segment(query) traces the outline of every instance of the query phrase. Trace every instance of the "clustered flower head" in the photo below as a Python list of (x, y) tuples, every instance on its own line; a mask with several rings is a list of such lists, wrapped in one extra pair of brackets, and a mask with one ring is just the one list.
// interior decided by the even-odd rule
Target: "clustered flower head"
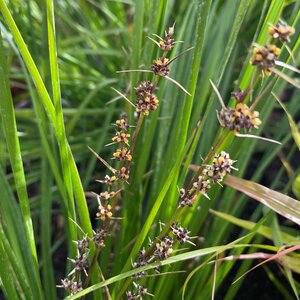
[(176, 222), (174, 222), (171, 227), (171, 230), (174, 235), (179, 243), (182, 244), (187, 242), (191, 243), (190, 241), (191, 237), (189, 236), (190, 232), (187, 228), (183, 228), (181, 225)]
[(154, 94), (154, 85), (148, 81), (142, 81), (138, 87), (136, 89), (137, 100), (136, 101), (136, 110), (138, 113), (142, 113), (145, 115), (149, 115), (149, 112), (152, 111), (156, 110), (158, 108), (159, 102), (158, 98)]
[[(68, 260), (72, 262), (74, 265), (74, 267), (68, 275), (68, 277), (73, 275), (76, 274), (76, 276), (72, 279), (66, 278), (61, 280), (62, 285), (58, 285), (57, 287), (66, 289), (70, 294), (71, 295), (73, 295), (77, 293), (82, 290), (82, 281), (80, 280), (82, 273), (83, 272), (87, 277), (88, 275), (87, 271), (88, 265), (89, 245), (90, 239), (86, 236), (84, 236), (81, 240), (73, 241), (76, 243), (77, 247), (77, 256), (73, 259), (68, 258)], [(76, 282), (74, 278), (78, 278)]]
[(160, 260), (164, 260), (164, 259), (168, 258), (173, 251), (174, 239), (168, 236), (165, 236), (162, 241), (159, 242), (155, 244), (155, 249), (153, 253), (154, 257), (156, 257)]
[(290, 42), (290, 38), (289, 37), (294, 34), (295, 30), (294, 28), (282, 22), (280, 22), (275, 25), (276, 26), (271, 25), (269, 28), (269, 34), (275, 39), (279, 39), (282, 43), (286, 42)]
[(237, 103), (235, 108), (229, 108), (223, 107), (220, 112), (217, 112), (218, 119), (222, 127), (234, 131), (235, 134), (238, 134), (242, 130), (247, 132), (251, 132), (254, 128), (258, 128), (262, 121), (259, 118), (259, 112), (251, 109), (244, 103)]
[(81, 291), (82, 289), (82, 283), (79, 279), (79, 281), (75, 281), (74, 279), (70, 279), (66, 278), (61, 280), (62, 285), (58, 285), (57, 287), (63, 288), (69, 291), (70, 295), (73, 295)]
[[(145, 248), (143, 248), (143, 249), (139, 251), (137, 261), (131, 264), (133, 268), (138, 268), (144, 266), (148, 264)], [(141, 280), (147, 274), (145, 270), (134, 275), (135, 279), (137, 280)]]
[(197, 180), (192, 183), (192, 187), (189, 189), (180, 189), (179, 194), (179, 207), (192, 206), (198, 197), (200, 193), (208, 197), (207, 192), (211, 187), (211, 183), (216, 184), (220, 184), (223, 180), (226, 175), (230, 173), (232, 169), (234, 169), (233, 165), (235, 161), (230, 159), (229, 154), (223, 151), (219, 154), (216, 154), (211, 165), (206, 165), (203, 169), (202, 174), (198, 176)]
[[(253, 56), (250, 60), (250, 64), (257, 66), (262, 69), (264, 75), (269, 76), (274, 69), (272, 70), (276, 63), (281, 51), (276, 45), (275, 42), (277, 39), (282, 43), (290, 41), (290, 36), (295, 32), (294, 28), (280, 21), (277, 25), (271, 25), (269, 28), (269, 33), (271, 37), (276, 40), (271, 44), (263, 46), (258, 45), (254, 47), (253, 52)], [(286, 67), (290, 67), (287, 64)], [(286, 46), (287, 50), (289, 48)]]
[(93, 236), (92, 241), (95, 243), (96, 247), (101, 248), (105, 246), (105, 242), (104, 244), (105, 238), (108, 234), (107, 235), (107, 230), (102, 228), (97, 228), (96, 231), (93, 231)]
[(272, 73), (270, 69), (275, 66), (275, 61), (278, 57), (281, 51), (280, 50), (275, 44), (268, 44), (270, 45), (260, 46), (254, 47), (253, 51), (254, 57), (250, 58), (250, 63), (257, 66), (261, 68), (266, 76), (268, 76)]
[(112, 210), (112, 208), (110, 204), (106, 204), (102, 205), (99, 205), (98, 208), (98, 212), (96, 214), (97, 219), (102, 220), (100, 221), (105, 221), (106, 219), (110, 219), (112, 216), (111, 208)]
[(121, 168), (121, 169), (116, 171), (115, 174), (115, 176), (119, 179), (126, 181), (129, 179), (129, 173), (130, 173), (129, 169), (124, 166), (122, 167)]
[(122, 147), (121, 149), (117, 149), (113, 154), (113, 156), (115, 159), (120, 161), (125, 160), (130, 161), (132, 160), (132, 156), (129, 149), (126, 147)]
[(162, 76), (166, 76), (168, 75), (170, 71), (170, 67), (168, 66), (170, 62), (168, 58), (164, 57), (162, 57), (153, 61), (153, 63), (150, 68), (150, 69), (155, 75)]
[(159, 45), (162, 50), (166, 51), (170, 51), (174, 48), (175, 44), (175, 41), (173, 37), (174, 31), (174, 27), (169, 27), (168, 32), (165, 32), (165, 35), (163, 39), (161, 38), (160, 37)]
[(136, 290), (134, 291), (128, 291), (126, 292), (127, 298), (128, 300), (139, 299), (143, 299), (141, 298), (147, 295), (154, 296), (149, 293), (146, 287), (140, 285), (136, 285)]

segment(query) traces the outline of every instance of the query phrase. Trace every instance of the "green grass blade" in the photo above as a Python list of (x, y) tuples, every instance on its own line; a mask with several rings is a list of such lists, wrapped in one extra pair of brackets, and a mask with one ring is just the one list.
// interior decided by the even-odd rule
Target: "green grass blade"
[(36, 287), (39, 295), (42, 295), (39, 275), (38, 270), (37, 254), (36, 250), (34, 234), (27, 191), (26, 182), (22, 160), (21, 151), (18, 137), (17, 128), (14, 111), (12, 98), (9, 86), (8, 78), (8, 74), (6, 62), (6, 57), (4, 51), (2, 39), (2, 34), (0, 34), (0, 66), (1, 70), (0, 75), (0, 98), (2, 99), (0, 102), (0, 112), (6, 140), (8, 152), (14, 176), (20, 207), (28, 241), (34, 261), (35, 277), (37, 286)]
[[(52, 90), (55, 113), (55, 125), (61, 159), (61, 165), (63, 174), (64, 182), (66, 189), (69, 201), (68, 202), (68, 216), (76, 222), (75, 206), (74, 202), (70, 169), (70, 162), (68, 150), (68, 143), (66, 138), (62, 108), (61, 102), (60, 85), (57, 58), (56, 42), (55, 35), (54, 15), (53, 0), (47, 0), (47, 14), (48, 36), (50, 67)], [(73, 223), (69, 221), (70, 239), (75, 241), (77, 238), (76, 229)], [(76, 255), (75, 249), (76, 245), (73, 244), (73, 255)]]
[(56, 293), (54, 275), (52, 262), (51, 243), (52, 230), (51, 225), (51, 218), (52, 214), (51, 210), (52, 204), (52, 199), (53, 195), (51, 191), (53, 181), (50, 173), (49, 164), (47, 160), (45, 153), (42, 160), (42, 167), (41, 190), (41, 197), (42, 201), (40, 211), (41, 209), (41, 238), (42, 242), (41, 245), (43, 264), (42, 275), (43, 273), (43, 285), (45, 289), (45, 297), (50, 300), (57, 298)]

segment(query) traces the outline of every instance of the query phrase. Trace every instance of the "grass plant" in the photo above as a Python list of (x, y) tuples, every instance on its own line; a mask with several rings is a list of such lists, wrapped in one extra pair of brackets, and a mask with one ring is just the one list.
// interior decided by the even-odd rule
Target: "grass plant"
[[(260, 274), (261, 288), (265, 283), (284, 299), (299, 299), (300, 291), (299, 275), (300, 175), (299, 159), (300, 139), (299, 126), (300, 2), (292, 0), (172, 1), (162, 0), (66, 1), (0, 0), (0, 189), (0, 277), (1, 291), (6, 299), (227, 299), (239, 299), (255, 286), (249, 279), (249, 273)], [(258, 299), (267, 299), (262, 290)]]

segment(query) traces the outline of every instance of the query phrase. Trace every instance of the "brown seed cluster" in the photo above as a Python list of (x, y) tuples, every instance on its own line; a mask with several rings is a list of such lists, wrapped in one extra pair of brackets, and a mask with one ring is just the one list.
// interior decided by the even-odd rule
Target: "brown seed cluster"
[(170, 71), (170, 67), (168, 66), (170, 62), (168, 58), (164, 57), (162, 57), (153, 61), (153, 63), (150, 68), (150, 69), (155, 75), (162, 76), (166, 76), (168, 75)]
[(294, 28), (282, 22), (280, 22), (274, 26), (272, 24), (269, 28), (269, 34), (275, 39), (279, 39), (282, 43), (286, 42), (290, 42), (290, 36), (294, 34), (295, 30)]
[(254, 128), (258, 128), (262, 121), (259, 118), (259, 112), (250, 109), (246, 104), (242, 103), (237, 103), (235, 108), (224, 108), (219, 112), (217, 114), (220, 124), (223, 128), (227, 128), (237, 134), (242, 130), (247, 132), (251, 132)]
[(275, 66), (275, 61), (278, 57), (280, 53), (280, 49), (274, 44), (268, 44), (270, 45), (260, 46), (254, 47), (253, 52), (254, 56), (250, 59), (250, 63), (257, 66), (261, 68), (266, 76), (268, 76), (272, 73), (270, 69)]
[(159, 102), (158, 98), (154, 95), (154, 88), (153, 84), (148, 81), (142, 81), (138, 87), (136, 89), (137, 100), (136, 101), (136, 111), (145, 115), (149, 115), (149, 112), (152, 111), (156, 110), (158, 108)]

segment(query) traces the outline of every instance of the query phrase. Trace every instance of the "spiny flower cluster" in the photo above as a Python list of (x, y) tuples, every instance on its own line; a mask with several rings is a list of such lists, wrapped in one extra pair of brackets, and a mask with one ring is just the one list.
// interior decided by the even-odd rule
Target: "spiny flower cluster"
[(270, 45), (260, 46), (254, 47), (253, 51), (254, 57), (250, 58), (250, 63), (257, 66), (261, 68), (266, 76), (268, 76), (272, 73), (270, 69), (275, 66), (275, 61), (278, 57), (281, 51), (280, 50), (275, 44), (268, 44)]
[(146, 287), (140, 285), (136, 285), (136, 290), (134, 291), (128, 291), (126, 292), (127, 298), (128, 300), (139, 299), (143, 299), (141, 298), (147, 295), (154, 296), (149, 293), (148, 292)]
[(218, 119), (222, 127), (234, 131), (235, 134), (238, 134), (242, 130), (247, 132), (251, 132), (254, 128), (258, 128), (262, 121), (259, 118), (259, 112), (250, 109), (246, 104), (242, 103), (237, 103), (235, 108), (229, 108), (223, 107), (220, 112), (217, 112)]
[(163, 40), (160, 36), (159, 39), (160, 39), (159, 44), (160, 48), (165, 51), (170, 51), (174, 48), (175, 44), (175, 41), (173, 37), (174, 31), (174, 27), (170, 27), (167, 33), (166, 31)]
[(272, 24), (269, 28), (269, 34), (275, 39), (279, 39), (282, 43), (286, 42), (290, 42), (290, 38), (289, 37), (294, 34), (295, 30), (294, 28), (282, 22), (280, 22), (274, 26)]
[(162, 241), (159, 242), (155, 244), (155, 249), (152, 255), (160, 260), (162, 260), (167, 259), (173, 251), (174, 239), (168, 236), (165, 236)]
[(145, 115), (149, 115), (149, 112), (152, 111), (156, 110), (158, 107), (159, 101), (157, 97), (153, 93), (155, 88), (153, 84), (148, 81), (142, 81), (138, 87), (136, 89), (137, 100), (136, 101), (136, 110), (138, 113), (142, 113)]
[(150, 69), (155, 75), (162, 76), (166, 76), (168, 75), (170, 71), (170, 67), (168, 66), (170, 63), (169, 59), (165, 57), (161, 57), (153, 61), (153, 63), (150, 68)]
[(87, 277), (88, 275), (86, 270), (88, 266), (89, 242), (89, 241), (88, 237), (83, 237), (83, 239), (76, 241), (77, 247), (77, 255), (75, 259), (70, 259), (69, 257), (69, 261), (70, 261), (75, 265), (73, 269), (68, 275), (69, 276), (70, 276), (77, 272), (77, 273), (81, 273), (82, 270)]
[(179, 194), (180, 194), (179, 203), (179, 207), (192, 206), (200, 194), (207, 196), (207, 191), (211, 188), (211, 184), (220, 184), (223, 180), (226, 175), (230, 173), (232, 169), (236, 169), (232, 165), (236, 162), (230, 159), (229, 154), (223, 151), (219, 154), (216, 154), (211, 165), (204, 166), (202, 173), (197, 179), (197, 180), (192, 183), (192, 187), (189, 189), (180, 189)]
[[(131, 264), (133, 268), (138, 268), (149, 264), (155, 261), (159, 261), (167, 259), (173, 252), (174, 247), (176, 242), (181, 244), (188, 243), (195, 245), (190, 241), (193, 237), (190, 237), (188, 229), (181, 227), (179, 223), (174, 222), (170, 228), (170, 232), (175, 236), (173, 238), (167, 234), (161, 239), (160, 239), (155, 243), (150, 241), (149, 247), (150, 245), (149, 253), (146, 252), (145, 248), (139, 251), (137, 259), (138, 260)], [(140, 280), (148, 274), (145, 270), (134, 275), (135, 280)]]
[[(66, 289), (70, 294), (71, 295), (73, 295), (77, 293), (82, 290), (82, 282), (80, 279), (83, 271), (86, 277), (87, 275), (88, 277), (87, 270), (88, 265), (89, 243), (89, 238), (85, 235), (81, 240), (75, 241), (75, 242), (77, 246), (77, 255), (75, 259), (72, 259), (68, 258), (68, 260), (72, 262), (74, 265), (74, 267), (68, 275), (68, 277), (74, 275), (74, 278), (70, 279), (66, 278), (61, 280), (61, 285), (58, 285), (57, 287)], [(75, 278), (79, 279), (75, 282)]]
[[(253, 52), (253, 56), (250, 60), (250, 64), (257, 66), (263, 70), (264, 75), (270, 76), (272, 69), (275, 65), (277, 59), (280, 54), (280, 49), (274, 43), (263, 46), (258, 45), (254, 47)], [(284, 22), (279, 22), (276, 26), (271, 25), (269, 28), (269, 33), (272, 38), (277, 39), (283, 43), (290, 41), (289, 37), (295, 32), (294, 28), (283, 23)]]
[(75, 278), (71, 279), (71, 280), (67, 278), (61, 280), (62, 285), (59, 285), (56, 287), (63, 288), (69, 292), (71, 296), (81, 291), (82, 291), (82, 283), (79, 279), (79, 281), (75, 281)]

